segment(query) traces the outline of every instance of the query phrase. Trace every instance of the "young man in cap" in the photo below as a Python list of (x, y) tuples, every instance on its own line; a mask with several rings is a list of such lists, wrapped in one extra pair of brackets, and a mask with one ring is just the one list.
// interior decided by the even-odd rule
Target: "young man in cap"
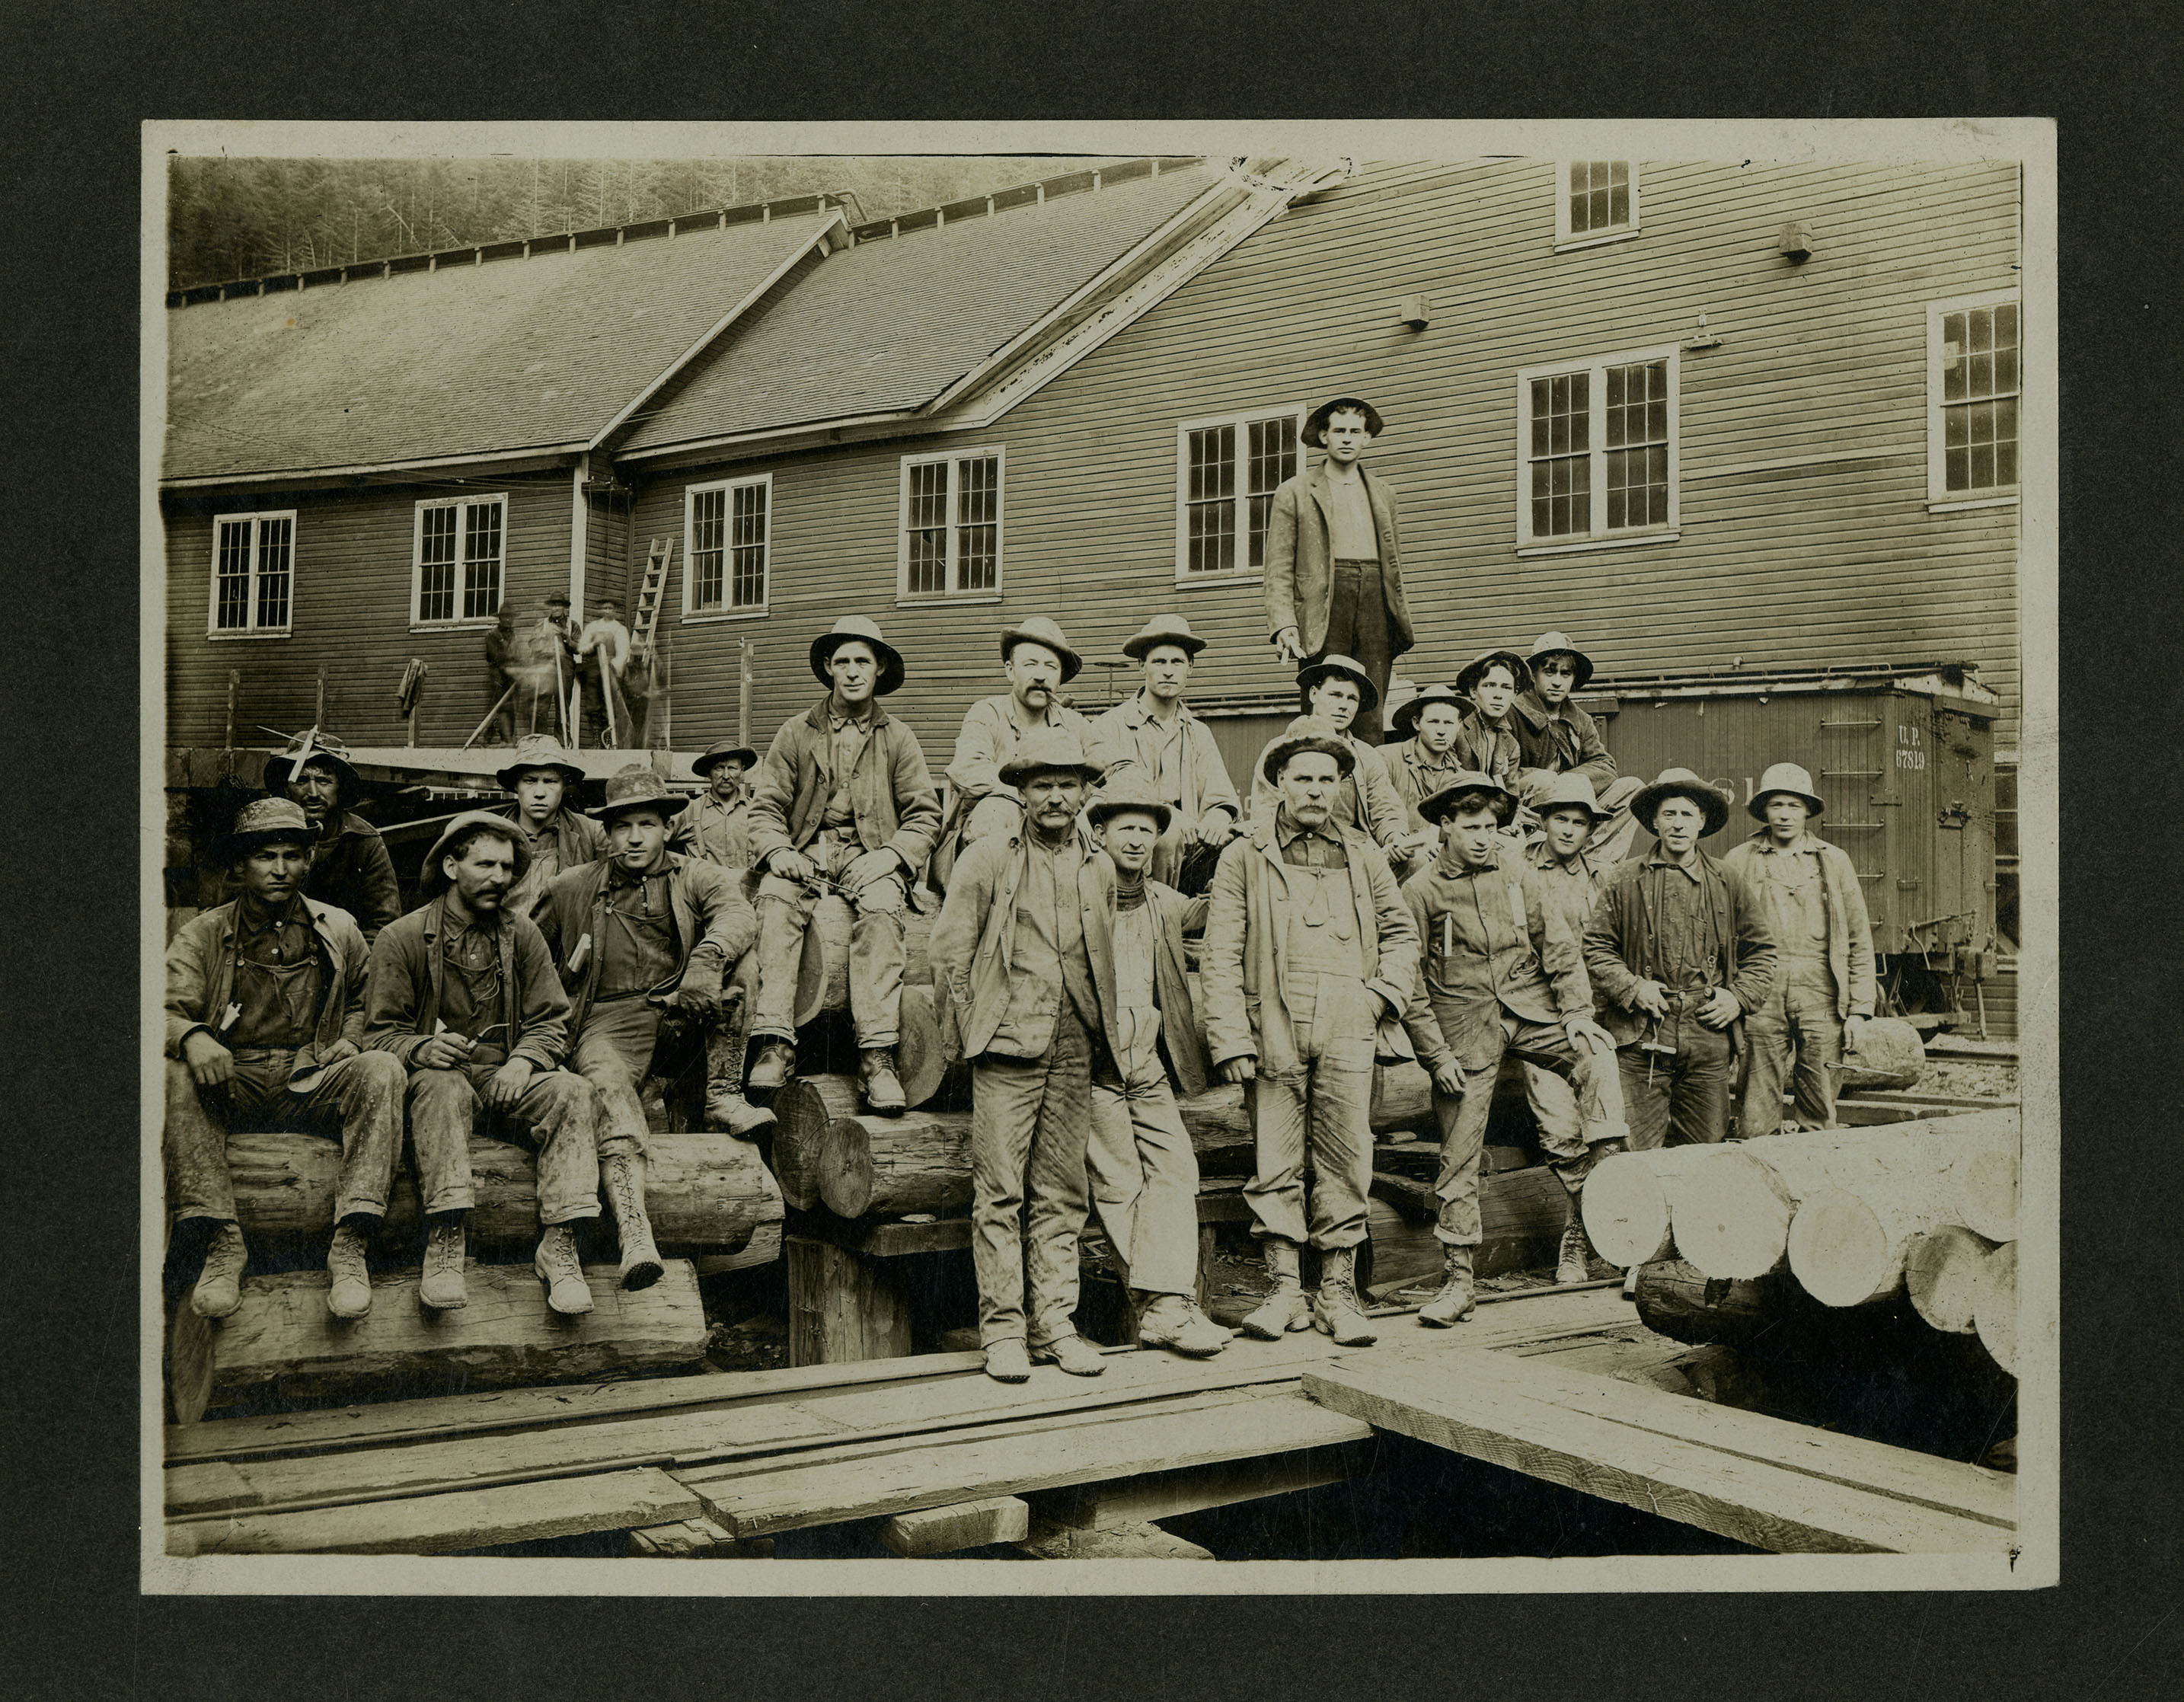
[(1101, 771), (1087, 759), (1075, 731), (1050, 728), (1033, 732), (997, 773), (1021, 798), (1022, 829), (974, 841), (958, 862), (932, 936), (929, 956), (948, 992), (944, 1045), (972, 1062), (972, 1247), (987, 1374), (1006, 1382), (1027, 1380), (1032, 1358), (1051, 1360), (1072, 1375), (1099, 1376), (1105, 1361), (1075, 1334), (1078, 1237), (1088, 1208), (1087, 1160), (1092, 1066), (1115, 995), (1106, 864), (1078, 833), (1078, 815)]
[(1188, 1094), (1205, 1091), (1208, 1071), (1188, 991), (1182, 924), (1187, 903), (1181, 894), (1149, 873), (1174, 813), (1141, 769), (1108, 775), (1084, 812), (1109, 863), (1113, 997), (1103, 1002), (1105, 1044), (1095, 1049), (1087, 1168), (1093, 1201), (1128, 1273), (1142, 1345), (1167, 1347), (1194, 1358), (1217, 1353), (1231, 1333), (1206, 1317), (1195, 1304), (1198, 1167), (1171, 1085), (1171, 1070)]
[(1528, 664), (1513, 650), (1492, 648), (1474, 657), (1457, 677), (1456, 689), (1471, 703), (1456, 745), (1456, 752), (1467, 771), (1486, 773), (1522, 803), (1519, 775), (1523, 758), (1513, 710), (1516, 697), (1531, 685)]
[(430, 1309), (450, 1310), (465, 1305), (465, 1215), (475, 1202), (467, 1143), (474, 1128), (502, 1139), (515, 1136), (536, 1147), (536, 1188), (543, 1232), (533, 1258), (552, 1310), (566, 1315), (589, 1312), (593, 1303), (578, 1261), (574, 1225), (600, 1213), (595, 1141), (596, 1095), (590, 1083), (558, 1066), (568, 1046), (568, 1001), (539, 928), (504, 902), (529, 857), (520, 832), (505, 818), (476, 810), (456, 817), (426, 855), (422, 879), (428, 900), (388, 928), (373, 949), (364, 1045), (395, 1057), (409, 1072), (406, 1101), (427, 1235), (419, 1300)]
[[(606, 1197), (619, 1230), (623, 1288), (644, 1288), (662, 1275), (645, 1205), (645, 1116), (639, 1090), (660, 1052), (661, 1074), (682, 1074), (690, 1024), (721, 1019), (724, 981), (749, 959), (758, 924), (738, 881), (710, 864), (676, 855), (668, 849), (669, 823), (684, 805), (649, 765), (627, 765), (607, 782), (605, 803), (590, 813), (606, 826), (607, 856), (559, 874), (538, 912), (538, 925), (571, 999), (566, 1069), (592, 1084), (597, 1093), (596, 1154)], [(742, 1046), (736, 1043), (726, 1103), (708, 1107), (735, 1136), (748, 1137), (775, 1119), (741, 1098)], [(749, 1011), (739, 1007), (730, 1018), (735, 1041), (744, 1032)], [(663, 1016), (672, 1013), (682, 1032), (663, 1034)]]
[(677, 851), (738, 873), (751, 868), (749, 794), (745, 778), (758, 760), (755, 750), (725, 739), (712, 745), (692, 765), (693, 772), (706, 782), (707, 788), (676, 821), (670, 841)]
[(1856, 868), (1847, 852), (1811, 834), (1808, 823), (1825, 808), (1805, 768), (1781, 762), (1767, 768), (1747, 810), (1763, 824), (1760, 831), (1726, 852), (1722, 865), (1743, 880), (1766, 916), (1780, 954), (1774, 987), (1763, 1004), (1747, 1012), (1748, 1072), (1738, 1116), (1739, 1135), (1746, 1139), (1780, 1132), (1784, 1091), (1793, 1088), (1798, 1121), (1808, 1129), (1834, 1125), (1837, 1070), (1844, 1051), (1858, 1052), (1878, 995), (1869, 918)]
[(1466, 772), (1424, 801), (1421, 812), (1441, 829), (1443, 848), (1432, 867), (1406, 883), (1402, 892), (1423, 940), (1423, 974), (1406, 1013), (1407, 1028), (1434, 1081), (1434, 1104), (1443, 1141), (1436, 1192), (1441, 1206), (1435, 1233), (1445, 1250), (1443, 1288), (1419, 1313), (1420, 1322), (1443, 1327), (1468, 1319), (1474, 1310), (1473, 1252), (1482, 1237), (1479, 1207), (1479, 1166), (1497, 1074), (1508, 1054), (1572, 1085), (1583, 1107), (1580, 1163), (1586, 1148), (1618, 1152), (1628, 1132), (1613, 1088), (1613, 1042), (1595, 1022), (1577, 935), (1500, 831), (1515, 812), (1516, 799), (1488, 775)]
[(489, 712), (483, 743), (512, 745), (515, 739), (516, 711), (515, 706), (523, 682), (523, 669), (513, 604), (504, 601), (497, 610), (495, 628), (488, 635), (483, 645), (490, 700), (495, 706)]
[(383, 1214), (402, 1140), (404, 1073), (393, 1058), (360, 1050), (369, 953), (348, 914), (303, 894), (316, 838), (302, 807), (287, 799), (262, 799), (244, 806), (225, 844), (239, 897), (201, 912), (178, 932), (166, 951), (164, 1147), (170, 1203), (176, 1222), (209, 1225), (211, 1240), (190, 1303), (200, 1316), (222, 1318), (236, 1311), (247, 1254), (226, 1156), (230, 1119), (252, 1115), (339, 1136), (343, 1149), (328, 1261), (328, 1308), (337, 1318), (362, 1317), (372, 1301), (365, 1247)]
[(329, 740), (313, 728), (266, 765), (263, 781), (269, 795), (287, 797), (302, 806), (315, 837), (304, 896), (347, 912), (354, 919), (368, 946), (400, 912), (399, 887), (389, 853), (376, 828), (345, 807), (360, 795), (360, 781), (339, 742)]
[(1306, 665), (1298, 674), (1301, 714), (1263, 750), (1253, 783), (1251, 817), (1254, 822), (1273, 817), (1283, 795), (1266, 761), (1275, 749), (1300, 736), (1312, 734), (1339, 739), (1349, 748), (1353, 761), (1346, 766), (1332, 806), (1337, 823), (1369, 836), (1395, 868), (1431, 847), (1435, 837), (1430, 829), (1411, 829), (1407, 812), (1388, 775), (1379, 749), (1359, 739), (1351, 729), (1362, 707), (1377, 703), (1377, 689), (1361, 665), (1346, 656), (1329, 656)]
[(1415, 837), (1429, 826), (1418, 808), (1424, 800), (1446, 786), (1456, 774), (1465, 771), (1454, 750), (1468, 707), (1465, 700), (1448, 686), (1435, 684), (1419, 689), (1395, 713), (1390, 728), (1401, 742), (1380, 746), (1379, 755), (1398, 797), (1405, 806), (1411, 834)]
[(1321, 464), (1283, 483), (1273, 494), (1268, 518), (1262, 585), (1270, 639), (1281, 660), (1301, 662), (1338, 653), (1360, 660), (1375, 689), (1358, 717), (1358, 735), (1370, 745), (1380, 742), (1376, 705), (1386, 697), (1392, 662), (1412, 646), (1415, 637), (1403, 588), (1395, 489), (1361, 464), (1365, 446), (1382, 431), (1383, 419), (1369, 403), (1346, 395), (1326, 402), (1309, 416), (1300, 435), (1306, 444), (1325, 449)]
[(512, 913), (534, 918), (553, 880), (563, 871), (597, 860), (605, 853), (605, 831), (575, 807), (570, 790), (583, 779), (583, 771), (551, 734), (527, 734), (518, 742), (510, 762), (495, 773), (499, 785), (515, 794), (515, 803), (499, 807), (493, 813), (513, 823), (524, 840), (526, 856), (523, 875), (506, 896), (504, 907)]
[(627, 746), (636, 743), (630, 732), (627, 701), (621, 690), (621, 682), (630, 656), (630, 633), (620, 617), (620, 605), (609, 595), (593, 598), (591, 614), (582, 628), (573, 649), (582, 684), (582, 736), (610, 746)]
[(868, 618), (848, 615), (811, 644), (809, 663), (828, 695), (780, 728), (756, 773), (749, 814), (751, 850), (762, 875), (758, 885), (760, 985), (752, 1039), (764, 1043), (749, 1076), (754, 1091), (771, 1091), (783, 1085), (794, 1069), (795, 994), (803, 942), (823, 881), (834, 886), (853, 908), (848, 989), (860, 1055), (861, 1088), (868, 1108), (882, 1114), (899, 1114), (906, 1106), (897, 1067), (905, 909), (940, 823), (940, 808), (919, 742), (907, 723), (888, 716), (877, 701), (897, 690), (905, 678), (902, 657)]
[[(1142, 666), (1144, 684), (1138, 692), (1099, 717), (1091, 726), (1087, 744), (1094, 760), (1104, 765), (1110, 787), (1125, 774), (1143, 777), (1152, 795), (1170, 806), (1173, 825), (1164, 831), (1150, 867), (1151, 879), (1174, 888), (1191, 852), (1200, 851), (1209, 879), (1212, 857), (1234, 835), (1241, 815), (1240, 801), (1208, 727), (1191, 712), (1184, 700), (1197, 655), (1206, 646), (1180, 615), (1156, 615), (1122, 646), (1125, 655)], [(1203, 881), (1190, 883), (1202, 892)]]
[[(1354, 1249), (1365, 1237), (1372, 1168), (1371, 1096), (1376, 1060), (1415, 1055), (1399, 1019), (1412, 1000), (1420, 964), (1418, 929), (1378, 846), (1334, 816), (1341, 782), (1360, 760), (1350, 742), (1310, 731), (1278, 741), (1263, 757), (1261, 772), (1281, 800), (1223, 851), (1211, 890), (1201, 971), (1209, 1052), (1222, 1080), (1243, 1084), (1255, 1130), (1257, 1169), (1245, 1191), (1273, 1286), (1266, 1302), (1244, 1321), (1246, 1331), (1268, 1340), (1313, 1324), (1345, 1346), (1374, 1341), (1354, 1287)], [(1322, 1252), (1319, 1288), (1308, 1297), (1301, 1288), (1299, 1250), (1306, 1236)], [(1307, 1214), (1304, 1176), (1307, 1152), (1315, 1174)]]
[(1617, 866), (1599, 896), (1582, 944), (1600, 1020), (1615, 1041), (1632, 1150), (1658, 1149), (1673, 1135), (1682, 1143), (1719, 1143), (1726, 1135), (1741, 1020), (1763, 1003), (1774, 977), (1777, 947), (1739, 876), (1699, 849), (1699, 840), (1725, 824), (1729, 807), (1721, 792), (1685, 768), (1669, 768), (1635, 795), (1633, 814), (1658, 840), (1651, 854)]
[(1510, 718), (1519, 747), (1519, 798), (1533, 806), (1560, 775), (1576, 773), (1585, 778), (1602, 818), (1595, 850), (1610, 865), (1627, 857), (1637, 829), (1628, 806), (1643, 783), (1637, 776), (1622, 776), (1593, 718), (1571, 698), (1592, 678), (1594, 663), (1565, 633), (1549, 631), (1536, 641), (1529, 657), (1530, 687), (1516, 696)]
[[(1013, 757), (1025, 738), (1039, 729), (1066, 728), (1083, 744), (1090, 740), (1090, 725), (1084, 717), (1060, 701), (1057, 694), (1081, 670), (1082, 660), (1055, 622), (1045, 617), (1034, 617), (1003, 629), (1000, 648), (1010, 690), (972, 703), (965, 716), (945, 773), (956, 791), (941, 842), (947, 848), (942, 862), (949, 865), (970, 843), (996, 832), (1012, 835), (1022, 829), (1021, 806), (1015, 792), (1000, 777), (1000, 767)], [(944, 884), (948, 868), (936, 869), (936, 884)]]

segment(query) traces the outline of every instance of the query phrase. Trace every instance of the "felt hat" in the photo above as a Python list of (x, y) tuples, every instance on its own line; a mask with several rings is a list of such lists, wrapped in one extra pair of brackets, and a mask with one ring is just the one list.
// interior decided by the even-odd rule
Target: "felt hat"
[(1486, 797), (1499, 823), (1507, 823), (1515, 813), (1517, 799), (1490, 776), (1476, 771), (1459, 770), (1448, 783), (1421, 800), (1417, 806), (1419, 815), (1429, 823), (1439, 824), (1468, 796)]
[(1132, 767), (1107, 784), (1104, 790), (1087, 804), (1085, 813), (1091, 824), (1096, 827), (1117, 813), (1134, 811), (1152, 814), (1159, 831), (1165, 834), (1173, 817), (1172, 806), (1154, 794), (1150, 782), (1138, 767)]
[(1360, 712), (1371, 710), (1379, 702), (1379, 689), (1363, 667), (1350, 656), (1329, 654), (1306, 664), (1298, 671), (1297, 684), (1301, 695), (1306, 696), (1323, 680), (1337, 675), (1352, 680), (1360, 689)]
[(1595, 670), (1591, 659), (1575, 645), (1566, 633), (1556, 630), (1541, 634), (1533, 646), (1528, 661), (1535, 666), (1549, 655), (1567, 654), (1574, 658), (1576, 667), (1575, 688), (1581, 689), (1591, 680)]
[(1656, 780), (1636, 793), (1631, 806), (1634, 818), (1650, 833), (1654, 831), (1654, 818), (1661, 804), (1672, 796), (1685, 796), (1697, 804), (1704, 813), (1705, 823), (1702, 838), (1718, 833), (1728, 820), (1729, 804), (1722, 791), (1685, 768), (1674, 767), (1663, 770)]
[(1303, 751), (1315, 751), (1331, 756), (1336, 762), (1340, 776), (1346, 778), (1356, 770), (1357, 755), (1348, 742), (1322, 718), (1308, 718), (1305, 725), (1269, 745), (1261, 760), (1261, 773), (1269, 783), (1278, 783), (1282, 769), (1292, 756)]
[(245, 805), (236, 817), (231, 829), (221, 841), (223, 854), (230, 862), (263, 846), (280, 843), (294, 843), (309, 848), (315, 845), (317, 836), (301, 806), (285, 797), (276, 796), (255, 800)]
[(1035, 616), (1003, 628), (1000, 643), (1001, 658), (1006, 665), (1017, 643), (1034, 642), (1055, 652), (1061, 661), (1061, 682), (1067, 683), (1078, 672), (1082, 665), (1082, 656), (1069, 645), (1061, 628), (1050, 617)]
[(1547, 792), (1533, 804), (1535, 813), (1542, 818), (1557, 809), (1578, 807), (1585, 810), (1596, 823), (1608, 818), (1611, 813), (1600, 808), (1592, 783), (1581, 773), (1571, 772), (1557, 774)]
[(1390, 725), (1400, 739), (1416, 736), (1418, 718), (1425, 708), (1435, 704), (1446, 704), (1462, 714), (1471, 707), (1467, 700), (1447, 685), (1435, 684), (1425, 686), (1416, 692), (1392, 715)]
[(819, 680), (831, 688), (833, 682), (826, 667), (833, 652), (843, 643), (852, 640), (861, 641), (871, 647), (880, 666), (874, 695), (890, 695), (904, 684), (905, 668), (901, 653), (884, 639), (877, 623), (866, 617), (855, 614), (839, 617), (830, 630), (812, 641), (810, 654), (811, 671)]
[(1316, 408), (1307, 418), (1300, 432), (1301, 439), (1308, 445), (1318, 446), (1324, 444), (1326, 427), (1333, 413), (1340, 410), (1357, 411), (1364, 416), (1368, 438), (1376, 438), (1384, 427), (1382, 417), (1372, 405), (1357, 397), (1345, 395), (1334, 398)]
[(603, 804), (585, 812), (596, 819), (609, 821), (620, 813), (639, 807), (656, 808), (664, 818), (672, 818), (688, 806), (688, 796), (670, 790), (664, 778), (648, 763), (632, 762), (606, 779)]
[(708, 778), (722, 761), (732, 756), (740, 758), (746, 771), (756, 764), (759, 756), (753, 748), (738, 745), (733, 739), (722, 739), (712, 745), (690, 765), (694, 774)]
[(1472, 695), (1479, 679), (1490, 664), (1498, 661), (1507, 664), (1513, 672), (1516, 689), (1520, 693), (1529, 689), (1531, 683), (1530, 668), (1524, 657), (1507, 647), (1497, 647), (1481, 651), (1457, 674), (1455, 689), (1468, 697)]
[(586, 778), (582, 768), (571, 761), (568, 751), (551, 734), (532, 733), (520, 738), (509, 763), (496, 772), (495, 778), (501, 788), (512, 790), (524, 770), (543, 767), (558, 772), (567, 784), (574, 785)]
[(546, 606), (555, 606), (568, 607), (571, 605), (571, 600), (566, 594), (556, 592), (547, 595), (543, 600)]
[(1763, 773), (1759, 786), (1747, 806), (1750, 815), (1764, 821), (1766, 801), (1772, 794), (1783, 793), (1799, 798), (1814, 816), (1825, 812), (1825, 801), (1814, 792), (1809, 772), (1798, 765), (1785, 762), (1770, 765)]
[(487, 829), (513, 845), (515, 879), (521, 880), (532, 858), (527, 838), (510, 819), (484, 810), (463, 812), (448, 823), (423, 860), (420, 879), (420, 889), (429, 895), (446, 888), (448, 882), (441, 864), (453, 845), (474, 829)]
[(1194, 634), (1186, 618), (1176, 614), (1162, 614), (1154, 616), (1122, 646), (1123, 653), (1133, 661), (1142, 662), (1150, 650), (1160, 645), (1173, 645), (1183, 649), (1193, 657), (1206, 647), (1208, 641)]
[(1088, 757), (1078, 733), (1067, 728), (1048, 727), (1036, 729), (1022, 740), (1014, 756), (1000, 767), (999, 776), (1006, 785), (1019, 787), (1039, 773), (1050, 771), (1075, 772), (1089, 786), (1099, 781), (1105, 771), (1104, 766)]
[(347, 745), (313, 728), (292, 739), (283, 751), (268, 759), (261, 784), (270, 794), (280, 795), (297, 772), (313, 762), (322, 762), (336, 773), (341, 786), (341, 801), (345, 806), (356, 801), (360, 788), (359, 777), (347, 759)]

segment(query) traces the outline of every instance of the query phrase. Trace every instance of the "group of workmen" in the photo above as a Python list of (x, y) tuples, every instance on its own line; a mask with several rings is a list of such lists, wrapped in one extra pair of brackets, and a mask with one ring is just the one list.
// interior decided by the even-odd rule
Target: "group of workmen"
[(573, 807), (579, 769), (549, 734), (526, 734), (499, 778), (515, 804), (449, 820), (424, 861), (422, 905), (398, 918), (393, 867), (369, 826), (344, 811), (358, 778), (337, 750), (309, 740), (268, 767), (268, 797), (242, 809), (228, 846), (238, 896), (184, 926), (169, 951), (167, 1142), (172, 1205), (207, 1238), (192, 1304), (214, 1318), (235, 1310), (246, 1253), (224, 1155), (227, 1118), (269, 1109), (342, 1136), (327, 1304), (343, 1318), (370, 1306), (365, 1247), (385, 1208), (406, 1118), (426, 1224), (421, 1303), (460, 1307), (472, 1130), (536, 1147), (541, 1280), (557, 1313), (589, 1308), (571, 1226), (610, 1210), (630, 1288), (660, 1275), (645, 1206), (644, 1084), (707, 1029), (733, 1037), (706, 1081), (706, 1121), (732, 1136), (757, 1134), (796, 1066), (795, 987), (805, 930), (824, 893), (850, 908), (848, 984), (863, 1105), (883, 1116), (906, 1108), (898, 1063), (906, 910), (943, 893), (928, 946), (946, 1052), (971, 1063), (972, 1250), (987, 1373), (1022, 1381), (1037, 1360), (1097, 1376), (1105, 1359), (1076, 1334), (1078, 1236), (1094, 1208), (1126, 1270), (1142, 1343), (1209, 1356), (1232, 1338), (1197, 1303), (1197, 1166), (1176, 1096), (1240, 1083), (1257, 1148), (1247, 1198), (1272, 1287), (1241, 1327), (1262, 1339), (1315, 1326), (1347, 1346), (1376, 1339), (1356, 1284), (1372, 1175), (1374, 1069), (1412, 1058), (1429, 1073), (1441, 1144), (1436, 1193), (1445, 1277), (1418, 1319), (1444, 1327), (1472, 1315), (1481, 1150), (1504, 1061), (1520, 1075), (1544, 1150), (1571, 1199), (1557, 1280), (1585, 1281), (1593, 1256), (1577, 1211), (1586, 1174), (1613, 1152), (1726, 1138), (1735, 1098), (1740, 1136), (1777, 1132), (1790, 1088), (1802, 1127), (1834, 1122), (1834, 1071), (1876, 999), (1870, 928), (1849, 859), (1809, 830), (1824, 804), (1794, 764), (1771, 767), (1749, 806), (1760, 830), (1719, 861), (1698, 848), (1729, 819), (1724, 793), (1683, 767), (1645, 784), (1619, 774), (1592, 718), (1572, 700), (1594, 663), (1566, 633), (1480, 654), (1454, 676), (1390, 703), (1390, 665), (1411, 646), (1391, 489), (1357, 463), (1382, 421), (1368, 403), (1340, 397), (1312, 414), (1302, 436), (1327, 456), (1274, 494), (1265, 583), (1271, 642), (1297, 669), (1300, 715), (1260, 753), (1247, 808), (1186, 693), (1205, 640), (1179, 615), (1156, 615), (1122, 647), (1144, 675), (1139, 690), (1091, 721), (1064, 698), (1083, 657), (1045, 616), (1006, 625), (998, 648), (1008, 689), (967, 712), (940, 796), (915, 734), (880, 704), (905, 684), (905, 659), (869, 618), (846, 615), (810, 646), (823, 697), (780, 728), (765, 756), (724, 740), (694, 764), (705, 790), (688, 800), (640, 763), (610, 777), (599, 807)]
[(622, 605), (610, 595), (594, 595), (586, 620), (575, 620), (571, 599), (557, 592), (543, 598), (532, 620), (519, 627), (514, 605), (504, 602), (484, 645), (488, 689), (493, 694), (493, 706), (475, 736), (488, 743), (514, 744), (521, 734), (543, 732), (606, 748), (627, 748), (638, 744), (635, 717), (650, 694), (645, 638), (633, 634), (622, 620)]

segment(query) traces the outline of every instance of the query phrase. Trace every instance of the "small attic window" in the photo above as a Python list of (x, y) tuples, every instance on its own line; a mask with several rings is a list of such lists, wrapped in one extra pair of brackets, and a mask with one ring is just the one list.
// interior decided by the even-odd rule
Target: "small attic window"
[(1639, 165), (1635, 160), (1580, 160), (1558, 162), (1556, 241), (1557, 249), (1588, 247), (1633, 237), (1640, 231)]

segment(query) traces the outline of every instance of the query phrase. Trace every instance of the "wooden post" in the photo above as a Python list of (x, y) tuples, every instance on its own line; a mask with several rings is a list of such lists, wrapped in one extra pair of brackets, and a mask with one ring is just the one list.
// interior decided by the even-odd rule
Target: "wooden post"
[(320, 666), (316, 672), (316, 689), (313, 726), (320, 729), (325, 726), (326, 673), (324, 667)]
[(750, 741), (749, 730), (753, 675), (753, 647), (747, 639), (738, 638), (738, 744), (749, 747)]
[(910, 1312), (900, 1264), (851, 1253), (817, 1239), (794, 1234), (788, 1238), (787, 1258), (789, 1308), (789, 1359), (792, 1367), (908, 1356), (912, 1351)]
[(231, 751), (235, 748), (236, 738), (235, 728), (237, 692), (241, 676), (239, 669), (231, 668), (227, 676), (226, 717), (223, 750)]

